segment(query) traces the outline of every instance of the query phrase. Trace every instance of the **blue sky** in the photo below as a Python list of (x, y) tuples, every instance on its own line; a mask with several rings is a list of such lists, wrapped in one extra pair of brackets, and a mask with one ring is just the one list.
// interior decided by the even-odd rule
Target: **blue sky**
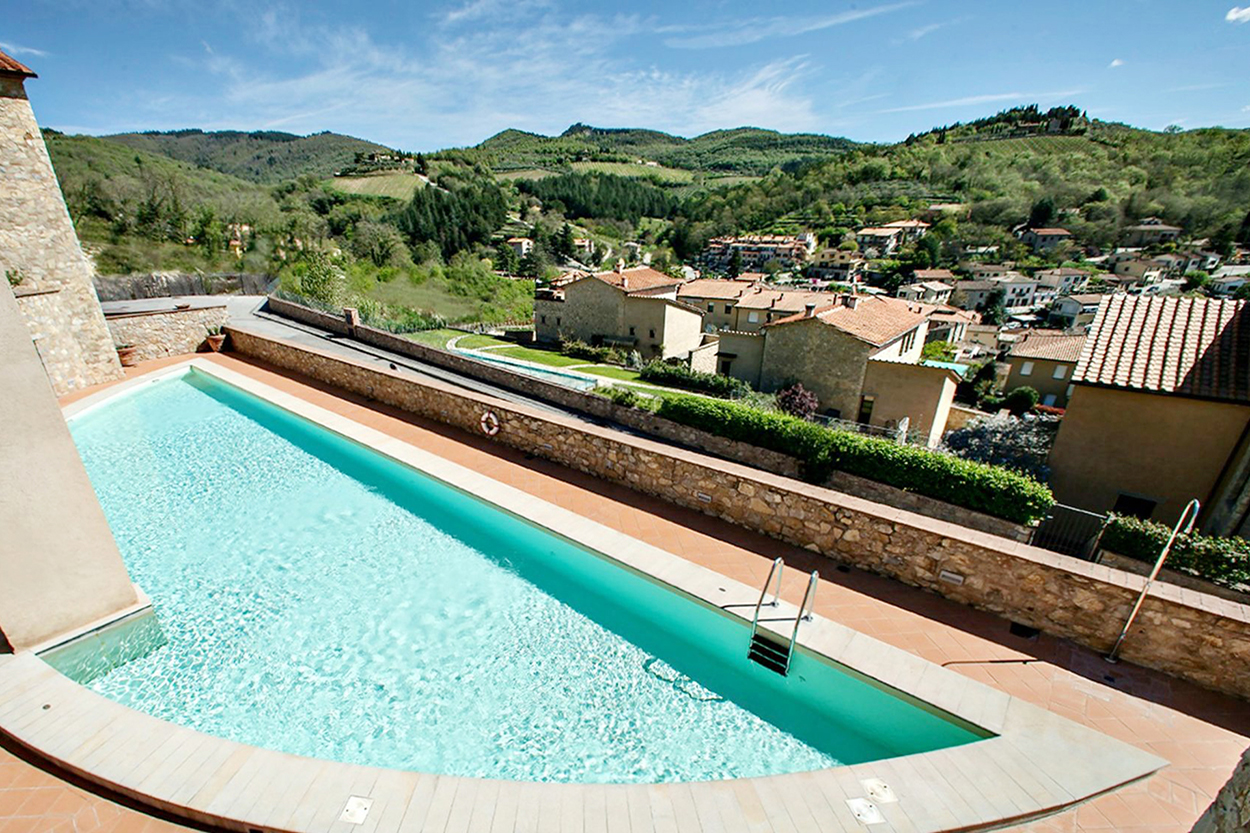
[(745, 125), (842, 135), (862, 141), (895, 141), (936, 125), (975, 118), (1017, 103), (1075, 103), (1096, 117), (1148, 127), (1250, 126), (1250, 8), (1202, 0), (1055, 0), (1042, 4), (1002, 0), (908, 0), (766, 3), (723, 0), (617, 3), (552, 0), (455, 0), (451, 2), (202, 0), (13, 0), (0, 25), (0, 45), (42, 76), (27, 86), (42, 124), (71, 132), (105, 133), (141, 129), (275, 129), (299, 133), (332, 130), (415, 151), (474, 143), (508, 127), (555, 134), (577, 120), (601, 126), (651, 127), (689, 136), (717, 128)]

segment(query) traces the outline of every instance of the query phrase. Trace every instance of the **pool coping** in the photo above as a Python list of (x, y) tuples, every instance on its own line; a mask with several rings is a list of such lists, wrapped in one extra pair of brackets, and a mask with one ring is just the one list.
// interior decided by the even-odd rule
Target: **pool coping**
[[(1146, 776), (1167, 764), (1165, 760), (819, 616), (799, 629), (801, 646), (994, 733), (995, 737), (948, 749), (811, 772), (707, 782), (602, 785), (513, 782), (390, 770), (301, 757), (224, 740), (157, 719), (112, 702), (58, 674), (32, 651), (0, 656), (0, 732), (84, 778), (171, 813), (237, 830), (440, 830), (537, 828), (604, 829), (609, 818), (629, 817), (632, 830), (743, 830), (775, 826), (819, 830), (923, 831), (964, 830), (1045, 815)], [(102, 402), (190, 369), (212, 376), (474, 495), (709, 604), (754, 603), (760, 590), (747, 586), (210, 361), (195, 358), (124, 382), (65, 407), (66, 418), (78, 417)], [(883, 821), (866, 826), (855, 817), (851, 803), (881, 797), (874, 780), (886, 782), (897, 801), (872, 800)], [(339, 820), (352, 795), (373, 802), (362, 825)], [(782, 613), (794, 614), (794, 607), (783, 602)]]

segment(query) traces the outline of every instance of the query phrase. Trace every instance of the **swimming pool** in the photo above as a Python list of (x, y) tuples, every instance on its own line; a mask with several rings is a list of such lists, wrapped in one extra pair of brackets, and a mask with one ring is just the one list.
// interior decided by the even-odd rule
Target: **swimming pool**
[(637, 782), (722, 779), (817, 769), (970, 743), (988, 735), (813, 656), (797, 654), (790, 677), (781, 677), (746, 661), (747, 628), (742, 621), (204, 374), (189, 372), (108, 402), (73, 419), (72, 431), (133, 577), (155, 601), (166, 644), (99, 677), (62, 664), (98, 692), (141, 711), (221, 737), (303, 755), (420, 771), (534, 781)]
[(495, 356), (488, 352), (480, 350), (456, 350), (462, 355), (491, 364), (501, 366), (518, 373), (578, 390), (591, 390), (599, 384), (600, 380), (591, 375), (540, 366), (533, 363), (516, 360), (500, 356)]

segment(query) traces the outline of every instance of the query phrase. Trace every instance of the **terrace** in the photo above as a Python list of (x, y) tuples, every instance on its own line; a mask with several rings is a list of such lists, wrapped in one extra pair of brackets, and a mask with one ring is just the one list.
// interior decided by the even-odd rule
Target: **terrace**
[[(817, 617), (865, 634), (899, 650), (1167, 760), (1170, 764), (1151, 776), (1043, 818), (1010, 829), (1032, 831), (1113, 830), (1187, 831), (1221, 788), (1250, 739), (1250, 719), (1243, 701), (1208, 691), (1166, 675), (1126, 664), (1108, 666), (1097, 653), (1065, 640), (1011, 629), (1004, 619), (862, 570), (838, 568), (827, 558), (543, 459), (483, 437), (348, 393), (317, 380), (246, 357), (229, 354), (202, 359), (453, 464), (457, 464), (753, 589), (762, 585), (772, 559), (781, 556), (792, 569), (781, 595), (797, 605), (803, 589), (797, 574), (814, 568), (822, 571), (815, 609)], [(7, 739), (0, 757), (0, 830), (176, 830), (181, 823), (57, 769), (38, 755)], [(627, 786), (586, 804), (579, 816), (560, 822), (570, 829), (611, 829), (629, 816), (637, 826), (649, 820), (660, 830), (681, 819), (708, 829), (735, 829), (746, 820), (715, 800), (668, 807), (652, 798), (636, 806), (637, 793)], [(758, 788), (753, 799), (766, 829), (832, 829), (837, 809), (822, 794)], [(555, 829), (525, 814), (540, 811), (487, 789), (449, 797), (445, 821), (490, 819), (490, 829)], [(932, 801), (956, 802), (943, 791), (958, 779), (958, 773), (931, 773)], [(153, 373), (185, 359), (179, 356), (128, 370), (129, 378)], [(869, 830), (942, 829), (896, 818)], [(105, 384), (61, 399), (67, 405), (113, 387)], [(1004, 796), (987, 794), (977, 799), (994, 805)], [(700, 457), (702, 465), (733, 466)]]

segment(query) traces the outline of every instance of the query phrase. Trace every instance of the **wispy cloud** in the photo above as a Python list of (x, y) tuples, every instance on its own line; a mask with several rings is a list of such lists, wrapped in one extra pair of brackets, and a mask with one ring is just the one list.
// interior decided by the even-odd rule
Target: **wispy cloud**
[(1014, 101), (1022, 103), (1030, 101), (1043, 101), (1059, 99), (1080, 94), (1087, 91), (1083, 89), (1046, 92), (1014, 92), (978, 95), (940, 101), (909, 105), (879, 110), (878, 113), (894, 113), (944, 109), (963, 107), (1007, 101)]
[(1231, 85), (1231, 82), (1216, 82), (1214, 83), (1207, 83), (1186, 85), (1171, 87), (1164, 90), (1164, 92), (1172, 93), (1177, 92), (1185, 92), (1200, 91), (1223, 88)]
[(550, 0), (470, 0), (464, 4), (441, 14), (441, 21), (445, 24), (454, 24), (489, 18), (498, 18), (503, 15), (510, 18), (552, 5)]
[(0, 42), (0, 49), (13, 56), (28, 55), (39, 57), (47, 57), (49, 53), (45, 51), (38, 49), (7, 42)]
[(1125, 63), (1122, 59), (1116, 58), (1109, 63), (1108, 68), (1112, 69), (1121, 67), (1125, 65)]
[(687, 49), (703, 49), (739, 46), (779, 37), (791, 37), (842, 25), (915, 6), (917, 2), (904, 2), (870, 8), (854, 10), (820, 17), (806, 17), (785, 16), (743, 20), (707, 27), (672, 27), (668, 31), (688, 31), (692, 33), (668, 38), (663, 42), (669, 47)]
[(1250, 7), (1240, 7), (1234, 6), (1226, 13), (1225, 20), (1231, 23), (1240, 24), (1244, 24), (1250, 22)]
[(962, 22), (967, 19), (965, 16), (944, 21), (935, 22), (912, 29), (907, 32), (900, 38), (893, 39), (893, 43), (897, 45), (910, 42), (915, 42), (936, 31)]
[(1246, 105), (1241, 108), (1241, 112), (1246, 113), (1250, 113), (1250, 104), (1249, 104), (1247, 105)]

